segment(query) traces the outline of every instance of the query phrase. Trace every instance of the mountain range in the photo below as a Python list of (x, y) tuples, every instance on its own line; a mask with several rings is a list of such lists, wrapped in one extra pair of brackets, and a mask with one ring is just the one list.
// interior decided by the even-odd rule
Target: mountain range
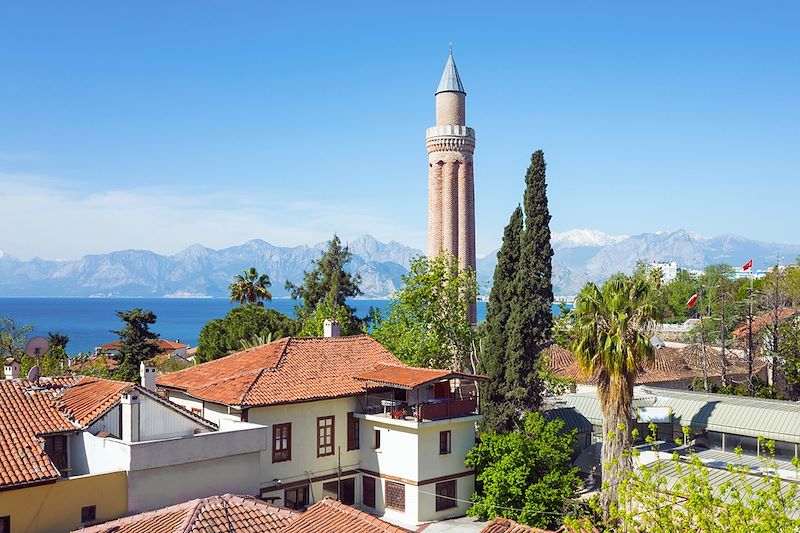
[[(75, 261), (55, 261), (36, 258), (24, 262), (0, 251), (0, 296), (101, 297), (161, 297), (194, 296), (225, 297), (233, 275), (250, 266), (268, 274), (273, 282), (271, 293), (277, 298), (289, 296), (283, 286), (286, 280), (298, 283), (327, 244), (321, 243), (311, 246), (279, 247), (261, 240), (251, 240), (241, 245), (217, 250), (195, 244), (173, 255), (163, 255), (144, 250), (125, 250), (85, 256)], [(602, 281), (617, 271), (631, 272), (637, 261), (674, 260), (683, 268), (700, 269), (709, 264), (724, 262), (738, 266), (753, 257), (757, 269), (773, 264), (778, 253), (789, 262), (800, 256), (800, 245), (774, 244), (731, 235), (708, 238), (686, 230), (642, 234), (633, 236), (609, 235), (599, 231), (578, 229), (552, 235), (554, 294), (564, 296), (576, 294), (587, 281)], [(366, 298), (385, 298), (400, 287), (412, 257), (423, 254), (420, 250), (392, 241), (384, 244), (367, 234), (348, 243), (352, 256), (350, 270), (361, 275), (361, 288)], [(477, 276), (483, 292), (488, 292), (496, 262), (496, 251), (478, 259)]]

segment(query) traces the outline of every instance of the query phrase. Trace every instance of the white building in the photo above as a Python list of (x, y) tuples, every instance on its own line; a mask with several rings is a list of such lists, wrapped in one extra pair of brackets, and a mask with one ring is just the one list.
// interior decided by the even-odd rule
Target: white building
[(656, 269), (660, 269), (663, 275), (662, 280), (663, 284), (669, 283), (675, 279), (680, 269), (676, 261), (653, 261), (648, 266), (648, 273)]
[(484, 378), (467, 374), (406, 366), (368, 335), (337, 337), (335, 328), (326, 328), (327, 338), (299, 339), (287, 338), (180, 371), (158, 377), (158, 385), (171, 400), (208, 419), (222, 424), (231, 420), (263, 424), (269, 428), (269, 447), (262, 453), (258, 495), (280, 505), (299, 510), (327, 496), (355, 505), (395, 522), (408, 525), (465, 515), (474, 486), (474, 472), (463, 465), (467, 451), (475, 444), (476, 402), (475, 381)]

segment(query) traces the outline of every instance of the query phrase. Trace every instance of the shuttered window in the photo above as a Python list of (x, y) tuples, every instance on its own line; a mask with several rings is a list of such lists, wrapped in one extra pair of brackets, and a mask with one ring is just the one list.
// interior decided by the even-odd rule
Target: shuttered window
[(436, 497), (435, 507), (436, 511), (440, 511), (456, 507), (457, 506), (456, 495), (456, 480), (452, 480), (439, 483), (437, 483), (435, 487)]
[(352, 412), (347, 413), (347, 450), (357, 450), (360, 446), (359, 442), (360, 438), (360, 421), (358, 418), (354, 417)]
[(376, 482), (375, 478), (364, 475), (363, 480), (363, 504), (371, 508), (375, 508), (376, 486)]

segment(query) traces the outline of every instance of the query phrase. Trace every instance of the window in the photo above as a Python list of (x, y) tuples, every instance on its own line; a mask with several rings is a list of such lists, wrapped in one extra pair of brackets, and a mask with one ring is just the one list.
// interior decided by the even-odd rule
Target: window
[(9, 533), (11, 532), (10, 523), (10, 517), (11, 516), (8, 515), (0, 517), (0, 533)]
[(456, 480), (452, 480), (439, 483), (436, 484), (435, 488), (436, 498), (435, 507), (436, 511), (440, 511), (456, 507), (457, 506), (456, 495)]
[(347, 505), (353, 505), (355, 502), (355, 478), (341, 479), (341, 483), (334, 481), (323, 483), (323, 498), (327, 497), (338, 500)]
[(284, 494), (284, 501), (287, 508), (295, 510), (303, 510), (307, 507), (309, 500), (309, 488), (307, 484), (301, 487), (290, 489), (285, 489)]
[(88, 506), (82, 507), (81, 512), (81, 523), (86, 524), (94, 522), (96, 519), (96, 505), (91, 505), (93, 506)]
[(66, 436), (62, 435), (45, 437), (45, 452), (58, 470), (60, 471), (62, 475), (66, 475), (66, 471), (68, 466), (67, 453), (67, 445)]
[(363, 504), (371, 508), (375, 508), (375, 497), (376, 487), (375, 478), (364, 475), (363, 480)]
[(404, 484), (386, 480), (385, 483), (385, 507), (401, 511), (405, 511), (405, 486)]
[(329, 416), (325, 417), (317, 417), (317, 433), (318, 457), (328, 456), (334, 454), (334, 426), (335, 416)]
[(374, 449), (380, 449), (381, 445), (381, 434), (380, 430), (376, 429), (374, 432)]
[(451, 453), (451, 430), (441, 431), (439, 434), (439, 455), (447, 454)]
[(360, 449), (359, 439), (360, 441), (360, 420), (354, 417), (352, 412), (349, 412), (347, 416), (347, 451)]
[(285, 423), (283, 424), (275, 424), (273, 427), (273, 438), (272, 463), (287, 461), (291, 460), (291, 423)]

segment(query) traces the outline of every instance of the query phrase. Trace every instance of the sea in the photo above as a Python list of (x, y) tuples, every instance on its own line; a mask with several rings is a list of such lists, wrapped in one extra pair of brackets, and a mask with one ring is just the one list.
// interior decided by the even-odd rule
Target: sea
[[(70, 336), (67, 350), (70, 355), (91, 352), (95, 347), (117, 339), (111, 330), (121, 329), (122, 324), (115, 311), (132, 309), (137, 307), (155, 312), (158, 321), (150, 328), (164, 339), (185, 343), (195, 347), (202, 326), (210, 320), (223, 317), (235, 304), (224, 298), (40, 298), (6, 297), (0, 299), (0, 316), (12, 317), (17, 326), (30, 325), (34, 328), (31, 335), (46, 335), (50, 332), (58, 332)], [(358, 299), (347, 302), (357, 310), (356, 315), (362, 317), (367, 316), (371, 307), (386, 310), (391, 301)], [(297, 301), (289, 299), (274, 299), (264, 305), (293, 317)], [(478, 301), (477, 306), (478, 321), (484, 321), (486, 313), (486, 302)], [(554, 306), (554, 313), (558, 313), (558, 307)]]

